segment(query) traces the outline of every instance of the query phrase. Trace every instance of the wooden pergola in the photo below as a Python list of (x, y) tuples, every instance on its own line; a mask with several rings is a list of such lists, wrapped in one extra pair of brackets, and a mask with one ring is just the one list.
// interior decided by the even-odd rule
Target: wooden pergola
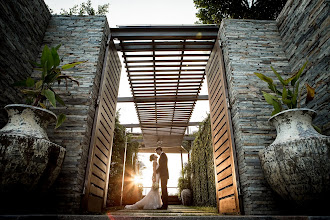
[(161, 146), (165, 148), (181, 148), (181, 144), (195, 105), (199, 97), (199, 93), (205, 78), (205, 68), (211, 52), (216, 40), (219, 27), (216, 25), (181, 25), (177, 26), (121, 26), (111, 29), (112, 38), (120, 42), (116, 45), (117, 50), (123, 53), (124, 62), (133, 97), (130, 101), (134, 102), (143, 136), (143, 141), (147, 149), (153, 149), (157, 146)]

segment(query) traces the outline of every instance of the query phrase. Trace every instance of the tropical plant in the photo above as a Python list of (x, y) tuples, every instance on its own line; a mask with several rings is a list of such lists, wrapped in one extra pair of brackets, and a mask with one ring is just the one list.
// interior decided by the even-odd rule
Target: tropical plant
[[(56, 102), (64, 106), (66, 105), (59, 95), (55, 92), (53, 88), (55, 83), (59, 84), (63, 81), (65, 81), (67, 87), (68, 80), (75, 82), (79, 87), (79, 83), (77, 80), (78, 77), (75, 77), (62, 73), (62, 70), (66, 70), (74, 67), (79, 64), (86, 62), (87, 61), (82, 61), (70, 63), (63, 65), (59, 67), (61, 60), (57, 52), (61, 45), (59, 45), (50, 49), (47, 45), (45, 45), (42, 52), (40, 63), (32, 62), (37, 68), (34, 68), (41, 73), (39, 77), (34, 79), (29, 77), (25, 80), (14, 83), (14, 86), (24, 87), (20, 90), (26, 97), (26, 104), (44, 108), (45, 110), (50, 106), (49, 103), (54, 107), (56, 107)], [(55, 128), (57, 128), (65, 121), (66, 117), (64, 114), (58, 114), (57, 120)]]
[[(272, 78), (268, 77), (263, 74), (255, 72), (254, 74), (262, 80), (268, 83), (268, 88), (274, 93), (272, 94), (268, 93), (264, 91), (262, 91), (264, 97), (267, 103), (273, 105), (274, 109), (271, 115), (274, 115), (284, 110), (284, 106), (286, 105), (288, 109), (299, 108), (300, 106), (301, 91), (299, 92), (300, 77), (308, 62), (305, 62), (301, 68), (295, 73), (287, 79), (283, 79), (279, 73), (271, 66), (271, 69), (278, 79), (283, 87), (282, 90), (278, 90)], [(306, 100), (306, 104), (314, 99), (315, 93), (315, 88), (311, 87), (307, 82), (306, 85), (307, 93)]]

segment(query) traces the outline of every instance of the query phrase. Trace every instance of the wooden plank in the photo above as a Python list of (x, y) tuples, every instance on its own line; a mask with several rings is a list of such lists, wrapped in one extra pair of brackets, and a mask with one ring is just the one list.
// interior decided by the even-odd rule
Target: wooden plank
[[(151, 59), (147, 59), (143, 60), (127, 60), (126, 64), (127, 63), (149, 63), (153, 62), (153, 60)], [(184, 59), (183, 61), (184, 63), (193, 62), (191, 63), (200, 62), (206, 62), (209, 60), (207, 59), (203, 59), (199, 58), (201, 59)], [(173, 60), (175, 59), (162, 60), (158, 59), (154, 61), (157, 62), (155, 63), (169, 63), (180, 62), (180, 60)], [(186, 54), (183, 56), (185, 57), (188, 55)], [(209, 56), (207, 53), (206, 56)], [(130, 55), (126, 55), (127, 57)], [(178, 56), (179, 58), (179, 55), (175, 55)], [(148, 57), (150, 57), (149, 54)], [(195, 55), (198, 56), (200, 55)]]
[[(105, 154), (105, 153), (101, 151), (99, 147), (96, 147), (95, 149), (95, 153), (106, 165), (108, 162), (108, 158)], [(103, 171), (105, 172), (106, 170), (104, 169)]]
[(219, 181), (231, 175), (232, 173), (231, 167), (228, 167), (228, 168), (222, 171), (221, 173), (217, 174), (218, 181)]
[[(128, 80), (132, 82), (139, 81), (150, 81), (150, 80), (154, 81), (155, 79), (153, 78), (129, 78)], [(175, 77), (171, 78), (157, 78), (156, 77), (156, 82), (161, 80), (165, 81), (170, 80), (168, 81), (174, 80), (178, 81), (179, 79), (178, 77)], [(205, 77), (187, 77), (186, 78), (182, 78), (179, 80), (201, 80)], [(179, 75), (180, 77), (180, 74)]]
[[(220, 131), (219, 134), (217, 137), (214, 137), (214, 148), (215, 150), (223, 148), (227, 142), (229, 138), (228, 130), (224, 129), (221, 133)], [(218, 130), (213, 131), (215, 132)]]
[(93, 164), (92, 169), (92, 173), (94, 173), (99, 177), (104, 180), (106, 179), (106, 167), (103, 169), (98, 165), (94, 163)]
[(233, 184), (233, 178), (230, 177), (225, 179), (221, 181), (220, 180), (219, 187), (221, 189), (228, 186)]
[[(124, 52), (144, 52), (161, 51), (182, 51), (182, 48), (178, 47), (174, 47), (156, 48), (139, 48), (135, 47), (134, 49), (133, 47), (130, 49), (125, 49), (121, 48), (121, 51)], [(210, 51), (211, 48), (208, 46), (197, 46), (195, 47), (189, 48), (185, 48), (185, 51)]]
[[(129, 73), (129, 74), (137, 72), (146, 72), (144, 73), (151, 72), (158, 72), (156, 73), (163, 72), (179, 72), (179, 70), (173, 69), (162, 69), (154, 70), (146, 69), (144, 70), (127, 70), (125, 71)], [(182, 72), (203, 72), (206, 70), (202, 69), (186, 69)]]
[(235, 202), (235, 197), (233, 196), (231, 197), (230, 197), (220, 200), (220, 213), (227, 214), (238, 214), (237, 209)]
[[(93, 155), (92, 166), (94, 166), (94, 164), (97, 166), (102, 170), (106, 171), (107, 167), (107, 164), (102, 161), (103, 160), (97, 157), (99, 156), (95, 154)], [(93, 170), (93, 167), (91, 167), (91, 170)]]
[[(228, 149), (228, 145), (225, 149), (224, 147), (222, 151), (221, 152), (221, 153), (218, 154), (218, 157), (216, 157), (215, 161), (215, 165), (217, 168), (217, 165), (223, 161), (228, 157), (230, 156), (230, 150)], [(215, 172), (217, 173), (220, 171)]]
[[(152, 86), (148, 85), (149, 86), (145, 85), (131, 85), (132, 90), (134, 91), (135, 89), (142, 88), (154, 88), (153, 84)], [(176, 87), (176, 85), (157, 85), (157, 88), (169, 88)], [(179, 88), (184, 87), (199, 87), (199, 85), (193, 85), (189, 84), (191, 85), (179, 85)]]
[(226, 152), (228, 152), (227, 156), (226, 158), (224, 153), (224, 158), (220, 158), (222, 159), (219, 158), (218, 160), (215, 161), (220, 161), (218, 162), (220, 163), (216, 164), (216, 168), (217, 172), (218, 173), (222, 171), (227, 167), (230, 165), (231, 165), (230, 155), (230, 151), (227, 150)]
[(175, 65), (171, 64), (167, 65), (155, 65), (152, 64), (148, 65), (129, 65), (125, 67), (130, 69), (133, 68), (133, 69), (136, 68), (149, 68), (153, 67), (158, 68), (175, 67), (177, 68), (180, 67), (204, 67), (207, 65), (205, 64), (185, 64)]
[[(181, 57), (181, 54), (156, 54), (154, 57), (156, 58), (159, 57)], [(153, 57), (153, 55), (142, 55), (144, 54), (138, 55), (133, 55), (135, 54), (131, 55), (132, 54), (128, 55), (125, 55), (126, 58), (131, 58), (133, 57), (138, 58), (136, 57), (140, 58), (149, 57), (147, 58)], [(184, 54), (184, 57), (208, 57), (211, 55), (207, 54)], [(159, 61), (157, 60), (156, 60), (157, 62)], [(128, 61), (130, 61), (129, 59)]]
[(122, 45), (126, 46), (129, 45), (141, 45), (146, 46), (151, 45), (149, 46), (168, 45), (209, 45), (213, 46), (214, 44), (214, 42), (210, 41), (200, 41), (186, 42), (188, 41), (182, 42), (184, 41), (176, 42), (167, 41), (157, 42), (136, 42), (138, 41), (132, 42), (124, 42), (126, 41), (122, 42)]
[(90, 193), (101, 198), (103, 198), (104, 194), (104, 190), (97, 187), (93, 184), (91, 184), (91, 186)]
[(91, 184), (93, 184), (99, 187), (100, 188), (104, 189), (105, 187), (105, 181), (96, 176), (94, 173), (92, 173), (91, 178)]
[[(172, 77), (172, 76), (174, 77), (179, 76), (183, 77), (184, 76), (204, 76), (204, 73), (189, 73), (183, 72), (178, 74), (172, 73), (161, 73), (157, 74), (157, 76), (161, 76), (164, 77), (162, 76)], [(130, 73), (129, 72), (128, 77), (153, 77), (154, 75), (153, 73), (151, 74), (152, 73), (138, 74)]]
[(98, 211), (102, 210), (103, 204), (103, 199), (92, 195), (88, 195), (88, 201), (89, 199), (86, 209), (89, 210), (91, 212), (100, 212)]
[(219, 190), (218, 194), (220, 198), (226, 197), (234, 194), (234, 190), (236, 190), (232, 187), (234, 186), (230, 186), (230, 187), (225, 188), (221, 190)]

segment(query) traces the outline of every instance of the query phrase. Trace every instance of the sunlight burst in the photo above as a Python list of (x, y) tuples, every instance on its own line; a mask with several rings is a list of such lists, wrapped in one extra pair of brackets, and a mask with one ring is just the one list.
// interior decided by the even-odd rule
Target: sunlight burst
[(138, 175), (137, 175), (135, 176), (134, 176), (133, 180), (136, 185), (142, 185), (143, 181), (143, 180), (142, 176)]

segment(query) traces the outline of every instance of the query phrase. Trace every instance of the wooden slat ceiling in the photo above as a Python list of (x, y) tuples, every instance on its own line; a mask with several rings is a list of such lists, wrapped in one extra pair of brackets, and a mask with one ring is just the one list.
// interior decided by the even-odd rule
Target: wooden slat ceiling
[(205, 77), (205, 69), (210, 53), (213, 48), (218, 32), (218, 25), (182, 25), (180, 26), (121, 26), (111, 29), (111, 34), (113, 39), (119, 42), (116, 46), (118, 51), (123, 53), (124, 62), (132, 94), (143, 135), (144, 145), (149, 148), (155, 147), (160, 145), (163, 147), (172, 147), (181, 146), (184, 134), (193, 111), (198, 96)]

